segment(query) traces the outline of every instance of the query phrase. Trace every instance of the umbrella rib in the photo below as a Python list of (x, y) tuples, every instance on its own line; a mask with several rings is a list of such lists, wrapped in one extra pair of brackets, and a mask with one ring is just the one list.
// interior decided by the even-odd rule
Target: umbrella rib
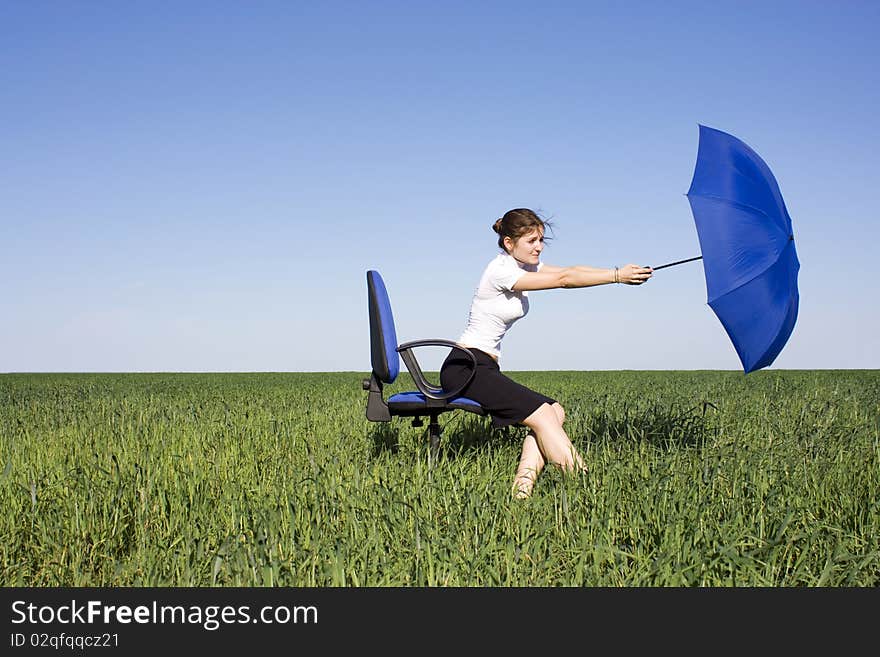
[(765, 211), (759, 208), (723, 197), (707, 194), (688, 193), (686, 196), (693, 196), (724, 203), (737, 207), (753, 211), (762, 215), (769, 219), (770, 215)]
[[(764, 268), (746, 280), (739, 282), (734, 286), (729, 288), (709, 299), (707, 299), (707, 303), (711, 304), (712, 302), (717, 300), (729, 293), (742, 287), (750, 283), (765, 273), (777, 263), (782, 255), (782, 251), (780, 251), (772, 261)], [(783, 249), (783, 251), (788, 247), (788, 243)]]

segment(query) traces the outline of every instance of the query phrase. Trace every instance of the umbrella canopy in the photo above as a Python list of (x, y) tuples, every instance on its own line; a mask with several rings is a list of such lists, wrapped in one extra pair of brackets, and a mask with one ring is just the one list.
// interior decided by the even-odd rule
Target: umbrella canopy
[(700, 125), (698, 156), (691, 185), (687, 194), (699, 237), (707, 289), (708, 303), (724, 327), (736, 350), (746, 374), (770, 365), (783, 348), (792, 332), (798, 314), (799, 298), (797, 279), (799, 267), (791, 221), (774, 175), (760, 156), (742, 141), (727, 133)]

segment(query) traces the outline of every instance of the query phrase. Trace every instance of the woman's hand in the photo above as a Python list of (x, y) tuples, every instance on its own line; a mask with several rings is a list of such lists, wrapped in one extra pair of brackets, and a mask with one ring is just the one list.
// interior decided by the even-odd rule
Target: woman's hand
[(649, 267), (644, 267), (633, 264), (628, 264), (618, 269), (618, 279), (620, 283), (631, 285), (640, 285), (647, 281), (652, 275), (653, 270)]

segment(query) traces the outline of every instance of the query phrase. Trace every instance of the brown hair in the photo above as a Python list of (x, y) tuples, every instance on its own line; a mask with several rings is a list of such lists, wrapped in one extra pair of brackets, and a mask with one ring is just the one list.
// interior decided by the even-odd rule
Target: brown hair
[(552, 227), (549, 221), (543, 219), (531, 209), (523, 208), (508, 210), (501, 218), (496, 220), (492, 226), (493, 231), (499, 235), (498, 245), (502, 250), (507, 251), (504, 245), (504, 237), (510, 237), (514, 242), (537, 227), (543, 232)]

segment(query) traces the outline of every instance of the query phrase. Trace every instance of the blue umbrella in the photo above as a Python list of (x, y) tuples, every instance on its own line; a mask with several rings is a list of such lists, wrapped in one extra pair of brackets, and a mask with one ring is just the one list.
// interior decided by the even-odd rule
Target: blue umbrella
[(709, 305), (723, 325), (737, 352), (746, 374), (771, 364), (785, 345), (795, 325), (799, 303), (797, 276), (799, 269), (791, 221), (774, 175), (759, 155), (742, 141), (727, 133), (700, 125), (698, 156), (691, 185), (687, 194), (698, 233), (702, 256), (653, 268), (658, 269), (702, 258)]

